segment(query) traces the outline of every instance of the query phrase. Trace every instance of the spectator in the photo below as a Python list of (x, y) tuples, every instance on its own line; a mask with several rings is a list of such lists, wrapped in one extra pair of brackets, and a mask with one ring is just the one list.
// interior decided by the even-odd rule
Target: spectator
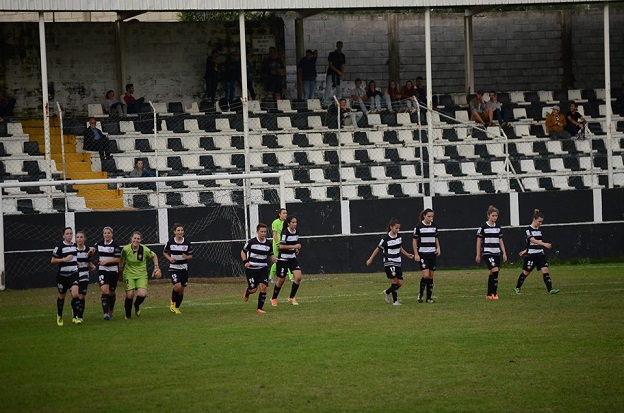
[(488, 108), (483, 98), (483, 91), (477, 91), (476, 96), (470, 102), (470, 111), (472, 120), (480, 124), (484, 127), (493, 125), (493, 112), (491, 108)]
[(363, 112), (353, 111), (347, 106), (346, 98), (341, 98), (339, 102), (340, 117), (342, 126), (353, 126), (357, 128), (359, 120), (363, 117)]
[(0, 117), (10, 117), (14, 115), (14, 110), (16, 103), (16, 99), (14, 98), (9, 98), (6, 96), (2, 94), (0, 94)]
[(571, 137), (570, 133), (565, 129), (567, 123), (565, 118), (560, 112), (560, 107), (556, 105), (552, 107), (552, 112), (547, 114), (545, 124), (550, 137), (557, 139), (566, 139)]
[(382, 94), (376, 87), (375, 81), (371, 80), (368, 84), (366, 91), (366, 95), (369, 102), (370, 110), (372, 113), (376, 113), (381, 112), (382, 108), (381, 106)]
[(103, 160), (112, 159), (109, 149), (109, 139), (101, 130), (96, 127), (96, 119), (92, 117), (89, 120), (89, 127), (85, 130), (84, 134), (83, 149), (89, 151), (98, 151), (101, 159)]
[(493, 90), (488, 93), (489, 99), (486, 103), (486, 108), (492, 111), (493, 118), (497, 120), (500, 126), (504, 126), (505, 122), (504, 123), (502, 103), (497, 100), (497, 93)]
[(411, 80), (408, 80), (404, 86), (400, 89), (401, 94), (401, 98), (406, 105), (406, 110), (412, 112), (416, 110), (416, 106), (415, 101), (417, 97), (417, 92)]
[(264, 72), (266, 83), (266, 92), (272, 94), (275, 101), (281, 100), (283, 89), (283, 80), (285, 72), (285, 66), (283, 61), (279, 56), (275, 47), (269, 47), (269, 56), (264, 63)]
[(316, 49), (313, 51), (308, 48), (304, 57), (300, 60), (298, 68), (298, 79), (303, 85), (303, 100), (313, 99), (316, 88), (316, 76), (317, 78), (316, 64), (318, 53)]
[(246, 64), (247, 76), (247, 87), (248, 93), (251, 98), (251, 100), (255, 100), (256, 98), (256, 93), (253, 86), (253, 77), (254, 73), (252, 59), (252, 55), (250, 51), (248, 51), (247, 54)]
[(142, 97), (136, 100), (133, 95), (134, 91), (134, 86), (130, 83), (125, 86), (126, 91), (123, 98), (127, 107), (126, 112), (129, 113), (140, 113), (143, 104), (145, 99)]
[(206, 69), (204, 77), (206, 82), (206, 92), (207, 98), (210, 103), (214, 103), (216, 98), (216, 92), (220, 76), (223, 71), (223, 63), (220, 57), (219, 49), (213, 49), (211, 55), (207, 58), (206, 65)]
[(355, 81), (355, 87), (352, 94), (351, 99), (352, 105), (359, 105), (360, 110), (365, 114), (367, 113), (367, 109), (365, 103), (368, 99), (366, 92), (362, 84), (362, 80), (358, 77)]
[(566, 117), (567, 124), (565, 128), (571, 136), (573, 136), (579, 139), (585, 139), (585, 131), (587, 122), (585, 118), (577, 110), (577, 106), (575, 102), (570, 102), (569, 107), (569, 112)]
[[(143, 159), (139, 158), (135, 160), (135, 165), (134, 169), (130, 172), (129, 176), (130, 178), (149, 177), (156, 177), (155, 171), (144, 167), (144, 163)], [(145, 189), (156, 190), (156, 185), (153, 181), (148, 183), (142, 183), (138, 184), (139, 189)]]
[(389, 111), (391, 112), (400, 110), (401, 106), (401, 90), (397, 87), (397, 81), (391, 80), (388, 85), (384, 93), (384, 98)]
[(240, 81), (241, 73), (240, 62), (238, 58), (238, 54), (236, 51), (232, 51), (226, 61), (224, 65), (223, 77), (224, 87), (225, 99), (228, 105), (231, 105), (235, 98), (236, 88), (236, 84)]
[(127, 107), (121, 102), (115, 98), (115, 94), (113, 90), (108, 90), (105, 95), (105, 99), (103, 104), (104, 112), (108, 114), (116, 114), (121, 117), (127, 115)]
[(425, 87), (423, 78), (419, 75), (416, 79), (416, 81), (415, 88), (417, 93), (417, 97), (419, 101), (426, 105), (427, 97), (427, 92)]
[(328, 54), (328, 69), (326, 79), (325, 91), (323, 101), (324, 105), (329, 105), (332, 94), (332, 86), (336, 89), (335, 95), (339, 100), (342, 96), (341, 87), (341, 83), (344, 77), (346, 58), (342, 52), (343, 44), (341, 40), (336, 43), (336, 50)]

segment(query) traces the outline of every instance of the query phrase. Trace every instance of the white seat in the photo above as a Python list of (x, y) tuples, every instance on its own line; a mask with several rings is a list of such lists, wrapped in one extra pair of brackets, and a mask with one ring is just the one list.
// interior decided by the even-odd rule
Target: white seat
[(535, 166), (533, 160), (526, 160), (526, 159), (520, 161), (521, 170), (531, 174), (537, 172), (535, 168)]
[(561, 143), (560, 141), (547, 141), (546, 143), (546, 147), (548, 151), (556, 155), (560, 155), (567, 154), (567, 152), (562, 150)]
[(489, 153), (494, 156), (499, 157), (504, 157), (505, 155), (504, 148), (504, 144), (500, 143), (490, 143), (487, 145), (488, 151)]
[(438, 160), (446, 160), (450, 159), (450, 157), (445, 155), (445, 147), (443, 146), (436, 146), (434, 147), (435, 159)]
[(492, 180), (494, 185), (495, 190), (500, 193), (505, 193), (509, 192), (509, 184), (507, 180), (501, 177)]
[[(290, 117), (286, 116), (281, 116), (277, 117), (277, 127), (280, 129), (286, 130), (290, 130), (297, 129), (292, 126)], [(280, 102), (279, 100), (278, 103)]]
[(375, 184), (371, 185), (371, 192), (373, 196), (380, 198), (387, 198), (388, 196), (388, 192), (387, 185), (385, 184)]
[(542, 111), (541, 115), (544, 120), (550, 113), (551, 113), (552, 107), (547, 106), (543, 106), (545, 107), (542, 107)]
[(135, 130), (134, 122), (130, 121), (121, 121), (119, 122), (120, 132), (121, 132), (125, 134), (141, 134)]
[(400, 183), (401, 187), (404, 194), (409, 196), (411, 197), (415, 197), (420, 195), (418, 185), (417, 183)]
[(289, 100), (283, 99), (277, 101), (277, 110), (282, 112), (285, 113), (296, 113), (296, 110), (293, 110), (291, 106), (291, 101)]
[(575, 140), (575, 145), (578, 151), (581, 152), (586, 153), (588, 154), (593, 152), (592, 148), (591, 147), (591, 141), (589, 140)]
[(561, 158), (551, 158), (550, 160), (550, 164), (551, 168), (558, 172), (565, 171), (568, 169), (564, 167), (563, 159)]
[(267, 130), (263, 128), (261, 124), (260, 118), (254, 117), (248, 119), (248, 124), (249, 130), (251, 130), (255, 132), (258, 131), (265, 131)]
[(248, 102), (248, 110), (251, 112), (259, 114), (263, 113), (267, 113), (267, 111), (261, 109), (260, 101), (256, 100), (252, 100)]
[(310, 170), (310, 179), (313, 181), (317, 183), (329, 183), (330, 181), (324, 178), (323, 169), (313, 168), (311, 169)]
[(525, 101), (525, 96), (523, 91), (512, 91), (510, 92), (509, 93), (510, 101), (519, 105), (528, 105), (531, 103)]
[(552, 91), (542, 90), (537, 91), (539, 99), (541, 102), (550, 103), (554, 103), (553, 93)]
[(535, 154), (537, 153), (533, 152), (533, 147), (532, 143), (528, 142), (514, 142), (516, 146), (518, 153), (529, 157), (537, 155)]
[(482, 175), (475, 170), (475, 164), (472, 162), (462, 162), (460, 165), (461, 171), (462, 173), (467, 175), (469, 177), (477, 175)]
[(198, 192), (196, 191), (185, 191), (183, 192), (182, 193), (182, 202), (186, 205), (192, 206), (199, 205), (199, 201)]
[(493, 173), (498, 174), (504, 174), (505, 172), (505, 162), (503, 161), (492, 161), (491, 164), (491, 169)]
[(308, 135), (307, 133), (308, 140), (310, 144), (311, 145), (318, 148), (318, 147), (322, 147), (326, 144), (323, 143), (323, 135), (320, 133), (309, 133)]
[(319, 99), (308, 99), (307, 102), (307, 109), (315, 112), (323, 112), (325, 111), (322, 107)]
[(397, 118), (397, 123), (400, 125), (410, 125), (412, 124), (411, 119), (411, 117), (409, 113), (404, 113), (400, 112), (396, 114)]
[(225, 132), (234, 132), (235, 130), (231, 128), (230, 123), (228, 118), (216, 118), (215, 121), (215, 128), (220, 131)]
[(473, 179), (470, 179), (462, 181), (463, 183), (464, 190), (469, 192), (472, 194), (478, 193), (482, 193), (484, 192), (480, 190), (478, 186), (478, 181)]
[(413, 179), (422, 174), (420, 171), (416, 171), (415, 166), (413, 165), (401, 165), (401, 170), (402, 176), (404, 176), (408, 179)]
[(530, 133), (530, 129), (528, 124), (520, 123), (515, 123), (514, 125), (515, 133), (517, 137), (526, 137), (531, 136)]
[(169, 112), (168, 111), (167, 104), (163, 102), (152, 102), (155, 111), (158, 115), (165, 116), (170, 116), (174, 114)]
[(314, 186), (310, 187), (310, 197), (318, 201), (325, 201), (329, 200), (326, 195), (326, 187), (324, 186)]
[(384, 153), (384, 149), (382, 148), (370, 148), (368, 149), (367, 149), (369, 157), (373, 162), (384, 162), (385, 160)]
[(198, 132), (204, 133), (204, 131), (199, 129), (198, 123), (197, 119), (184, 119), (184, 129), (190, 132), (195, 133), (200, 133)]
[(579, 89), (569, 89), (568, 92), (568, 100), (571, 101), (575, 101), (576, 103), (583, 102), (587, 102), (588, 100), (582, 98), (581, 90)]
[(526, 177), (522, 178), (522, 180), (525, 190), (536, 191), (543, 191), (544, 189), (540, 187), (538, 183), (538, 179), (533, 177)]
[(471, 158), (475, 158), (476, 156), (474, 152), (474, 145), (470, 144), (469, 145), (463, 144), (465, 145), (457, 145), (457, 151), (460, 156), (470, 159)]
[(320, 116), (308, 116), (307, 119), (307, 123), (308, 127), (314, 129), (312, 130), (327, 129), (327, 127), (323, 125), (322, 120)]
[(367, 131), (367, 133), (368, 141), (376, 145), (382, 145), (386, 143), (383, 139), (383, 131), (375, 130), (371, 130)]
[(527, 111), (526, 113), (526, 108), (513, 108), (513, 118), (516, 120), (527, 120), (528, 118)]
[(109, 117), (107, 116), (109, 115), (104, 112), (102, 104), (98, 103), (96, 104), (87, 104), (88, 114), (89, 117)]
[(468, 114), (469, 113), (465, 110), (456, 110), (455, 113), (455, 118), (458, 120), (465, 122), (469, 122), (470, 120)]
[(383, 126), (388, 126), (383, 124), (382, 124), (380, 115), (375, 113), (370, 113), (368, 114), (367, 115), (367, 121), (369, 125), (370, 126), (374, 126), (378, 127)]
[(433, 189), (435, 194), (446, 195), (450, 194), (451, 193), (448, 188), (448, 185), (446, 181), (434, 181)]
[(199, 107), (197, 102), (191, 102), (188, 106), (184, 106), (184, 111), (187, 113), (196, 115), (198, 114), (202, 114), (204, 113), (200, 112)]
[(437, 163), (435, 164), (434, 165), (434, 176), (442, 178), (446, 178), (450, 176), (446, 172), (445, 164)]
[(371, 176), (376, 179), (386, 179), (385, 170), (384, 166), (372, 166), (371, 169)]
[(579, 167), (584, 170), (591, 170), (594, 168), (592, 162), (591, 158), (586, 156), (585, 156), (577, 158), (579, 159)]
[(360, 179), (355, 177), (354, 168), (350, 167), (342, 167), (341, 170), (343, 182), (352, 183), (356, 182), (360, 181), (358, 180)]

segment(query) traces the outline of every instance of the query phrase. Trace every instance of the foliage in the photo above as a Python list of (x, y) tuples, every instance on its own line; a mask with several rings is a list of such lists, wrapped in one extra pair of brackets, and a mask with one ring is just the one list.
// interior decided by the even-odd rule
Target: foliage
[[(239, 18), (239, 11), (205, 11), (201, 12), (181, 12), (177, 14), (180, 22), (217, 22), (221, 23), (228, 22), (237, 22)], [(244, 12), (246, 22), (247, 21), (253, 21), (262, 20), (266, 18), (273, 17), (276, 13), (268, 11), (263, 11), (259, 12)]]

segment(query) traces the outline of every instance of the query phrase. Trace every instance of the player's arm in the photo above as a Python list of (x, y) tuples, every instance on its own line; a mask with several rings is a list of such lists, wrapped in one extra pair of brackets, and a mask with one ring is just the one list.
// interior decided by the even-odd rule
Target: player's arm
[(482, 242), (481, 238), (478, 236), (477, 235), (476, 242), (476, 256), (475, 261), (476, 263), (480, 263), (481, 259), (480, 255)]
[(441, 255), (441, 250), (438, 238), (436, 237), (435, 241), (436, 247), (436, 255), (439, 256)]
[(418, 253), (418, 242), (416, 237), (415, 236), (412, 240), (412, 244), (414, 253), (414, 257), (415, 261), (420, 261), (420, 257)]
[(367, 261), (366, 260), (366, 265), (369, 266), (371, 265), (374, 259), (377, 255), (380, 249), (378, 248), (380, 247), (376, 247), (373, 251), (371, 255)]
[(247, 252), (243, 249), (240, 254), (242, 260), (244, 264), (244, 267), (249, 268), (250, 266), (250, 264), (248, 258)]
[(301, 244), (289, 245), (283, 244), (283, 243), (279, 245), (279, 249), (282, 251), (292, 251), (297, 250), (301, 248)]
[(51, 263), (54, 264), (58, 264), (72, 261), (74, 256), (73, 255), (69, 255), (63, 258), (54, 257), (54, 255), (51, 259)]
[(413, 259), (415, 255), (408, 252), (407, 252), (402, 246), (400, 250), (402, 254), (410, 259)]
[(540, 241), (533, 237), (532, 237), (528, 240), (533, 244), (538, 245), (548, 249), (551, 249), (552, 246), (551, 243), (547, 243), (542, 241)]
[(506, 250), (504, 242), (502, 238), (501, 237), (499, 241), (501, 252), (502, 252), (502, 256), (503, 262), (507, 262), (507, 257)]
[(168, 245), (167, 244), (163, 250), (163, 255), (168, 262), (171, 263), (175, 263), (176, 261), (176, 259), (171, 256), (170, 251), (168, 247)]
[(161, 272), (159, 268), (159, 263), (158, 258), (156, 254), (150, 251), (151, 252), (151, 256), (153, 260), (154, 267), (153, 276), (155, 278), (160, 278), (161, 276)]

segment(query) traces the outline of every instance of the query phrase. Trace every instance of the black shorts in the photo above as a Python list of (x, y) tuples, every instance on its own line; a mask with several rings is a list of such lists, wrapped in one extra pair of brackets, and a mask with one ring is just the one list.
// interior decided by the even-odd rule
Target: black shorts
[(80, 295), (86, 295), (88, 287), (89, 282), (87, 279), (86, 281), (82, 280), (83, 281), (79, 281), (78, 286), (79, 286), (79, 290), (78, 290)]
[(282, 93), (283, 89), (283, 80), (282, 76), (278, 75), (269, 75), (269, 76), (266, 83), (266, 90), (270, 92), (278, 93)]
[(78, 274), (77, 272), (70, 275), (66, 276), (58, 274), (56, 278), (57, 287), (59, 294), (65, 294), (69, 290), (70, 290), (73, 285), (78, 285)]
[(245, 268), (245, 272), (249, 289), (256, 289), (259, 284), (263, 284), (268, 285), (269, 281), (268, 280), (269, 270), (268, 266), (263, 268), (254, 269), (250, 268)]
[(107, 285), (109, 286), (109, 290), (113, 292), (115, 291), (117, 286), (119, 275), (117, 272), (110, 272), (100, 271), (98, 277), (98, 283), (100, 286)]
[(388, 279), (392, 279), (395, 278), (401, 280), (403, 280), (402, 267), (400, 266), (385, 266), (384, 268)]
[(297, 258), (291, 258), (285, 261), (278, 260), (276, 268), (277, 277), (282, 278), (286, 277), (289, 269), (292, 273), (296, 270), (301, 270), (300, 266), (298, 262)]
[(523, 270), (530, 272), (534, 269), (540, 269), (548, 266), (546, 255), (542, 254), (535, 255), (524, 255)]
[(500, 255), (499, 255), (486, 254), (482, 255), (482, 261), (486, 263), (488, 269), (490, 270), (494, 268), (500, 268), (501, 259)]
[(435, 271), (436, 269), (436, 262), (437, 256), (434, 254), (420, 254), (420, 258), (419, 265), (421, 270), (427, 270)]
[(178, 269), (174, 270), (169, 270), (172, 282), (174, 285), (178, 283), (185, 287), (188, 285), (188, 270), (185, 270)]

